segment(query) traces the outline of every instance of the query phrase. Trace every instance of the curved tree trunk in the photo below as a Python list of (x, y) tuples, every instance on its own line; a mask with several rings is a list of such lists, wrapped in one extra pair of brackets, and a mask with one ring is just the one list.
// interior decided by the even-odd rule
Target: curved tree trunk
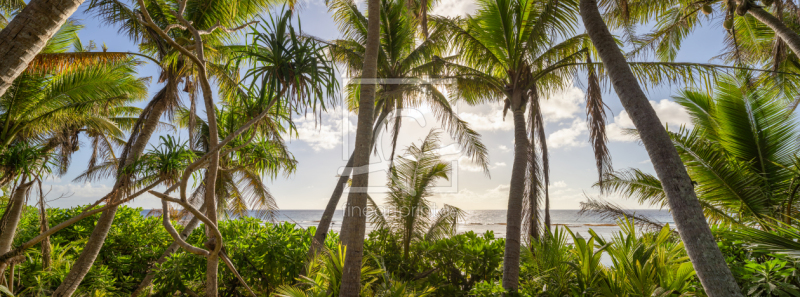
[[(358, 120), (353, 164), (355, 169), (352, 185), (348, 198), (341, 234), (342, 240), (346, 249), (340, 293), (340, 297), (354, 297), (359, 296), (366, 218), (367, 195), (366, 190), (369, 184), (369, 162), (372, 142), (373, 115), (376, 86), (374, 81), (361, 86)], [(361, 76), (365, 79), (373, 79), (377, 77), (377, 61), (380, 43), (380, 0), (368, 0), (368, 30), (364, 63)]]
[(521, 230), (522, 217), (523, 197), (525, 190), (525, 180), (528, 158), (528, 142), (525, 119), (523, 109), (513, 110), (514, 130), (515, 140), (514, 159), (510, 184), (510, 188), (507, 211), (506, 235), (505, 248), (503, 267), (503, 287), (508, 292), (516, 292), (518, 288), (520, 266), (519, 268), (520, 258)]
[[(350, 177), (354, 160), (354, 152), (350, 157), (337, 182), (337, 184), (325, 209), (319, 224), (315, 232), (314, 241), (311, 250), (308, 252), (310, 257), (314, 255), (319, 248), (323, 246), (328, 232), (329, 232), (331, 222), (337, 206), (343, 193), (344, 188)], [(388, 115), (389, 114), (383, 111), (373, 126), (372, 148), (376, 146), (377, 139), (380, 134), (381, 129), (381, 125)]]
[(705, 218), (688, 174), (666, 131), (630, 69), (623, 55), (605, 24), (598, 10), (596, 0), (580, 0), (580, 11), (585, 27), (601, 58), (615, 90), (637, 129), (667, 196), (669, 205), (678, 231), (697, 274), (708, 296), (742, 296), (737, 284), (726, 264), (725, 260), (716, 243)]
[(779, 19), (762, 8), (760, 7), (751, 7), (748, 11), (754, 18), (760, 21), (772, 29), (790, 48), (796, 55), (800, 55), (800, 36), (794, 31), (789, 28)]
[(20, 184), (14, 191), (12, 197), (0, 223), (0, 254), (10, 251), (16, 231), (18, 225), (23, 211), (25, 207), (26, 196), (33, 182), (25, 182), (25, 177)]
[[(143, 293), (146, 289), (150, 287), (155, 276), (155, 272), (152, 267), (151, 267), (145, 277), (140, 283), (134, 291), (131, 296), (136, 297)], [(185, 240), (198, 226), (200, 221), (198, 218), (194, 217), (187, 223), (182, 232), (180, 233), (180, 237)], [(173, 242), (162, 254), (155, 264), (162, 264), (174, 253), (181, 247), (177, 242)], [(205, 211), (205, 205), (198, 210), (201, 212)]]
[(32, 0), (0, 33), (0, 82), (0, 96), (2, 96), (16, 78), (26, 69), (28, 65), (66, 21), (78, 8), (84, 0)]
[[(52, 295), (55, 297), (70, 296), (74, 293), (93, 264), (102, 247), (112, 225), (118, 207), (112, 207), (102, 213), (82, 252), (63, 281)], [(127, 155), (122, 166), (120, 166), (117, 181), (112, 191), (113, 195), (110, 200), (122, 199), (122, 193), (127, 191), (129, 175), (123, 175), (123, 169), (134, 162), (142, 154), (159, 123), (162, 114), (167, 108), (170, 96), (175, 96), (177, 92), (177, 78), (170, 75), (162, 93), (160, 92), (155, 96), (168, 96), (161, 99), (155, 104), (150, 112), (142, 115), (147, 117)]]

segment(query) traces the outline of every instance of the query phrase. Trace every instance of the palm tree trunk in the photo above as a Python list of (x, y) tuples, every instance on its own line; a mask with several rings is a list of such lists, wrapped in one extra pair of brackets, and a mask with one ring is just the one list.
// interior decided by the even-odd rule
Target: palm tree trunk
[(426, 39), (427, 39), (429, 35), (427, 14), (428, 6), (427, 0), (421, 0), (420, 3), (421, 4), (420, 11), (420, 22), (423, 35)]
[(28, 65), (66, 21), (78, 8), (84, 0), (32, 0), (0, 33), (0, 82), (0, 96), (2, 96), (16, 78), (26, 69)]
[(517, 291), (519, 281), (521, 232), (523, 197), (525, 190), (525, 179), (528, 162), (528, 141), (523, 109), (518, 109), (513, 111), (515, 142), (514, 162), (512, 168), (507, 214), (506, 233), (505, 249), (503, 267), (503, 287), (507, 292), (512, 293)]
[(738, 286), (729, 269), (722, 254), (718, 248), (704, 215), (688, 174), (666, 131), (642, 90), (601, 16), (597, 7), (596, 0), (580, 0), (580, 11), (585, 27), (601, 58), (615, 90), (637, 129), (667, 196), (673, 217), (688, 254), (708, 296), (742, 296)]
[[(54, 297), (71, 296), (75, 291), (92, 266), (100, 251), (111, 227), (118, 207), (112, 207), (101, 213), (94, 229), (89, 238), (87, 244), (63, 281), (53, 294)], [(134, 162), (141, 155), (160, 121), (161, 116), (166, 109), (169, 96), (174, 96), (177, 92), (177, 78), (170, 74), (167, 83), (163, 90), (164, 94), (160, 92), (155, 96), (168, 96), (160, 99), (149, 113), (141, 115), (147, 117), (134, 142), (122, 166), (120, 166), (117, 181), (112, 191), (116, 197), (112, 196), (112, 200), (121, 199), (122, 193), (127, 190), (130, 176), (123, 173), (123, 169)]]
[[(366, 189), (369, 185), (369, 162), (372, 142), (373, 115), (376, 86), (375, 82), (370, 82), (361, 86), (360, 100), (353, 165), (355, 169), (352, 187), (348, 195), (348, 199), (341, 233), (343, 242), (346, 247), (346, 254), (340, 291), (340, 297), (354, 297), (359, 296), (366, 219), (365, 209), (367, 204), (367, 196)], [(377, 77), (377, 63), (380, 41), (380, 0), (368, 0), (368, 30), (362, 77), (366, 79), (373, 79)]]
[[(350, 157), (337, 182), (337, 184), (325, 209), (319, 224), (315, 232), (314, 241), (309, 252), (309, 257), (313, 257), (316, 253), (316, 251), (324, 245), (324, 242), (329, 231), (331, 222), (337, 206), (343, 193), (344, 188), (351, 175), (354, 158), (354, 152)], [(388, 112), (382, 112), (373, 127), (372, 147), (374, 148), (381, 130), (381, 124), (388, 115)]]
[[(22, 213), (25, 207), (26, 196), (30, 187), (33, 183), (33, 181), (26, 183), (24, 175), (23, 178), (19, 186), (17, 186), (13, 193), (12, 197), (0, 223), (0, 254), (10, 251), (15, 235), (17, 227), (21, 218)], [(1, 267), (0, 272), (4, 272), (5, 266)]]
[(535, 182), (531, 181), (528, 189), (529, 193), (528, 197), (529, 207), (529, 223), (528, 234), (529, 244), (539, 240), (539, 204), (537, 192), (537, 186)]
[[(40, 199), (39, 204), (40, 228), (40, 233), (45, 233), (49, 228), (49, 224), (45, 204), (45, 195), (42, 191), (42, 185), (41, 180), (37, 180), (39, 188)], [(42, 270), (46, 271), (50, 268), (52, 261), (51, 256), (50, 243), (49, 236), (41, 241), (42, 265)]]
[[(551, 224), (550, 207), (549, 192), (547, 189), (545, 192), (545, 209), (544, 207), (545, 217), (544, 224), (546, 229), (549, 230), (551, 229)], [(546, 185), (547, 188), (550, 185)]]
[(779, 19), (762, 8), (757, 6), (749, 9), (748, 11), (752, 16), (772, 29), (791, 49), (796, 55), (800, 55), (800, 36), (796, 32), (789, 28)]
[[(136, 297), (142, 294), (146, 289), (150, 287), (155, 276), (155, 272), (152, 267), (148, 271), (144, 279), (140, 283), (134, 291), (131, 296)], [(194, 217), (187, 223), (182, 232), (180, 233), (180, 237), (185, 240), (198, 226), (200, 221), (198, 218)], [(177, 242), (173, 242), (162, 254), (155, 264), (162, 264), (174, 253), (181, 247)], [(205, 205), (198, 210), (201, 212), (205, 211)]]

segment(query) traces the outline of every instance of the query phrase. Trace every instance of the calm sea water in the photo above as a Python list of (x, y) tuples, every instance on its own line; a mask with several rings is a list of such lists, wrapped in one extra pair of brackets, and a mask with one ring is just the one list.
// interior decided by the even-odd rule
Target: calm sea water
[[(579, 215), (577, 210), (551, 210), (551, 220), (553, 225), (569, 227), (574, 232), (587, 234), (590, 228), (605, 238), (610, 238), (612, 233), (619, 230), (614, 219), (604, 219), (598, 216), (589, 214)], [(489, 231), (493, 231), (496, 237), (505, 237), (506, 210), (469, 210), (466, 219), (458, 225), (459, 234), (470, 230), (480, 234)], [(317, 225), (323, 212), (322, 210), (280, 210), (276, 218), (280, 222), (289, 222), (296, 223), (299, 227), (306, 228)], [(642, 215), (662, 223), (668, 223), (674, 226), (671, 214), (665, 210), (657, 210), (646, 209), (642, 210), (632, 210), (638, 215)], [(337, 210), (332, 222), (331, 230), (339, 232), (343, 217), (343, 210)], [(372, 229), (368, 225), (367, 232)]]

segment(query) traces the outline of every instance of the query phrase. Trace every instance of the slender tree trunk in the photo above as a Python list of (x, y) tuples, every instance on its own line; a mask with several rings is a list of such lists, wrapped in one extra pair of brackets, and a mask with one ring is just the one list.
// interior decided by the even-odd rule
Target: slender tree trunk
[(15, 268), (16, 264), (11, 264), (10, 275), (9, 287), (8, 287), (11, 292), (14, 292), (14, 278)]
[[(218, 252), (214, 252), (215, 247), (222, 244), (222, 239), (214, 237), (213, 233), (211, 228), (218, 226), (216, 192), (216, 183), (219, 166), (220, 155), (218, 151), (211, 155), (206, 174), (207, 180), (205, 187), (205, 199), (204, 204), (206, 208), (206, 217), (212, 222), (214, 226), (205, 226), (207, 238), (206, 246), (212, 252), (207, 256), (206, 279), (206, 297), (214, 297), (218, 296), (218, 271), (220, 256)], [(205, 105), (209, 129), (209, 147), (216, 147), (219, 143), (215, 110), (215, 106), (211, 97), (212, 92), (209, 86), (205, 83), (202, 84), (205, 100)]]
[(605, 24), (598, 10), (596, 0), (580, 0), (580, 11), (585, 27), (601, 58), (615, 90), (637, 129), (667, 196), (671, 211), (679, 233), (699, 278), (708, 296), (742, 296), (738, 286), (729, 269), (722, 254), (718, 248), (692, 186), (691, 180), (683, 164), (666, 131), (630, 69), (623, 55)]
[[(308, 252), (310, 257), (314, 256), (317, 250), (323, 246), (328, 232), (329, 232), (331, 222), (337, 206), (338, 205), (344, 189), (351, 175), (354, 158), (354, 154), (351, 155), (337, 182), (337, 184), (325, 209), (319, 224), (315, 232), (314, 242), (310, 251)], [(372, 147), (376, 146), (377, 139), (381, 130), (382, 132), (381, 125), (388, 115), (388, 112), (382, 112), (374, 124), (373, 130)]]
[[(544, 224), (546, 229), (550, 230), (551, 228), (550, 204), (549, 197), (549, 192), (547, 189), (545, 192), (545, 206), (544, 210), (545, 214), (545, 219)], [(547, 188), (550, 185), (546, 185)]]
[[(206, 216), (214, 226), (205, 225), (208, 238), (206, 244), (211, 252), (207, 257), (206, 278), (205, 290), (206, 292), (206, 297), (214, 297), (218, 296), (218, 270), (220, 258), (219, 251), (215, 251), (216, 247), (223, 245), (222, 238), (217, 238), (213, 236), (212, 228), (218, 227), (216, 192), (216, 184), (219, 167), (220, 153), (217, 151), (212, 153), (206, 171), (205, 197)], [(198, 79), (202, 90), (209, 132), (209, 147), (216, 147), (219, 143), (218, 126), (216, 116), (216, 110), (213, 98), (213, 91), (209, 83), (206, 69), (202, 39), (199, 33), (195, 30), (192, 31), (195, 38), (195, 49), (196, 57), (203, 65), (196, 65), (198, 70)]]
[[(340, 291), (340, 297), (354, 297), (359, 296), (364, 239), (366, 223), (367, 188), (369, 184), (369, 162), (372, 140), (373, 115), (376, 86), (374, 81), (361, 86), (360, 101), (353, 163), (355, 170), (351, 190), (348, 195), (348, 199), (342, 229), (342, 240), (346, 247), (346, 254)], [(373, 79), (377, 77), (377, 60), (380, 42), (380, 0), (368, 0), (368, 30), (362, 78)]]
[[(40, 199), (39, 204), (40, 228), (40, 233), (45, 233), (49, 228), (49, 224), (47, 215), (46, 210), (44, 192), (43, 194), (41, 180), (37, 180), (39, 188)], [(47, 271), (50, 267), (52, 262), (51, 255), (49, 235), (41, 242), (42, 264), (42, 270)]]
[[(800, 55), (800, 35), (796, 32), (789, 28), (778, 18), (760, 7), (751, 7), (748, 11), (754, 18), (760, 21), (772, 29), (790, 48), (796, 55)], [(736, 2), (741, 2), (741, 0)]]
[[(528, 199), (529, 205), (529, 223), (528, 234), (529, 242), (532, 243), (539, 240), (539, 204), (537, 192), (537, 186), (535, 182), (530, 182)], [(529, 145), (533, 146), (532, 145), (529, 141)]]
[[(151, 267), (145, 277), (140, 283), (134, 291), (131, 296), (136, 297), (142, 294), (145, 290), (149, 288), (155, 276), (155, 272), (152, 267)], [(180, 233), (180, 237), (185, 240), (198, 226), (200, 221), (198, 218), (194, 217), (187, 223), (182, 232)], [(177, 242), (173, 242), (162, 254), (155, 264), (162, 264), (174, 253), (181, 247)], [(205, 205), (199, 211), (201, 212), (205, 211)]]
[(427, 39), (429, 35), (428, 24), (428, 20), (427, 16), (428, 12), (428, 5), (427, 0), (421, 0), (420, 3), (421, 3), (420, 14), (420, 21), (422, 32), (425, 38), (426, 39)]
[[(102, 213), (82, 252), (63, 281), (52, 295), (55, 297), (70, 296), (74, 293), (93, 264), (103, 245), (113, 223), (114, 217), (118, 207), (112, 207)], [(160, 121), (160, 117), (167, 108), (168, 98), (161, 98), (153, 107), (135, 139), (135, 143), (131, 147), (123, 164), (119, 169), (117, 181), (112, 190), (114, 194), (110, 200), (122, 199), (123, 193), (127, 191), (130, 175), (124, 174), (123, 169), (133, 163), (141, 155)], [(170, 74), (168, 80), (163, 91), (167, 93), (155, 95), (158, 96), (174, 96), (177, 91), (177, 78)]]
[(25, 206), (26, 196), (33, 182), (26, 182), (24, 177), (20, 184), (14, 191), (12, 197), (0, 222), (0, 254), (10, 251), (21, 216)]
[(28, 65), (66, 21), (80, 6), (83, 0), (32, 0), (0, 33), (0, 81), (0, 96), (2, 96), (16, 78), (26, 69)]
[(507, 213), (506, 234), (505, 249), (503, 267), (503, 287), (507, 292), (512, 293), (517, 291), (519, 282), (521, 231), (523, 199), (525, 188), (525, 179), (528, 160), (528, 141), (523, 109), (515, 109), (513, 113), (515, 141), (514, 164), (513, 162)]

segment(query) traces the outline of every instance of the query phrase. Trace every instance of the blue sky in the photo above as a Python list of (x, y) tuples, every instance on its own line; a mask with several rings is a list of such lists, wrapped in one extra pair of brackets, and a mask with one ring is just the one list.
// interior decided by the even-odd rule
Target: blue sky
[[(296, 115), (299, 137), (289, 139), (289, 148), (299, 162), (296, 174), (266, 181), (281, 209), (323, 209), (337, 180), (336, 174), (344, 164), (352, 146), (356, 117), (347, 113), (339, 106), (323, 115), (321, 122), (315, 122), (313, 115)], [(508, 185), (513, 157), (513, 136), (511, 119), (502, 120), (501, 103), (476, 106), (458, 105), (459, 114), (479, 132), (490, 153), (491, 177), (487, 176), (449, 145), (453, 141), (444, 136), (442, 153), (458, 168), (450, 182), (440, 184), (432, 200), (437, 204), (447, 203), (466, 209), (504, 209), (507, 205)], [(576, 209), (586, 195), (594, 197), (600, 193), (590, 186), (597, 180), (597, 173), (585, 123), (584, 98), (585, 87), (578, 76), (573, 88), (546, 98), (543, 107), (550, 150), (551, 174), (551, 204), (553, 209)], [(608, 106), (608, 125), (613, 166), (617, 169), (634, 167), (653, 172), (647, 153), (640, 144), (621, 135), (622, 129), (633, 127), (612, 89), (606, 83), (603, 98)], [(45, 191), (51, 187), (50, 207), (66, 207), (91, 203), (107, 193), (113, 184), (110, 179), (85, 183), (74, 183), (70, 181), (83, 170), (88, 162), (89, 151), (78, 152), (69, 171), (65, 176), (46, 181)], [(719, 54), (723, 43), (723, 31), (719, 24), (706, 24), (687, 40), (676, 60), (684, 62), (711, 62), (712, 57)], [(135, 44), (117, 32), (117, 28), (107, 26), (91, 15), (84, 13), (85, 5), (73, 17), (86, 26), (79, 34), (84, 41), (93, 40), (99, 45), (105, 43), (111, 51), (137, 51)], [(326, 39), (338, 38), (339, 33), (322, 0), (305, 0), (299, 15), (304, 32)], [(650, 89), (648, 95), (661, 120), (673, 128), (686, 123), (689, 117), (680, 107), (668, 98), (682, 86), (663, 86)], [(429, 110), (423, 107), (406, 113), (398, 148), (403, 148), (414, 141), (418, 142), (432, 129), (439, 127)], [(473, 12), (476, 6), (469, 0), (443, 0), (433, 13), (453, 16)], [(370, 184), (375, 187), (371, 195), (378, 201), (385, 195), (380, 186), (385, 184), (385, 163), (380, 156), (373, 156)], [(132, 206), (148, 208), (160, 207), (159, 201), (152, 197), (143, 197), (131, 202)], [(156, 67), (151, 64), (141, 66), (139, 73), (142, 77), (159, 77)], [(612, 195), (605, 198), (630, 208), (647, 208), (636, 203)], [(381, 151), (388, 155), (389, 139), (383, 138)], [(150, 84), (151, 96), (159, 86), (154, 82)], [(161, 135), (177, 133), (173, 131), (160, 131)]]

